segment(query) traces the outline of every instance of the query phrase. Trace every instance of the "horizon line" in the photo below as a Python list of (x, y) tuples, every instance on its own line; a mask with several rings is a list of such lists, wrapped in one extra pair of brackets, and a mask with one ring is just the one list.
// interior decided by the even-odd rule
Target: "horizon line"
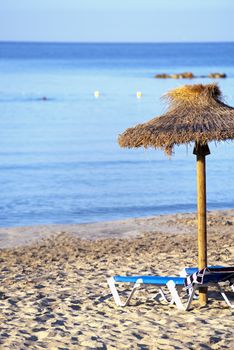
[(109, 45), (117, 44), (115, 45), (122, 44), (128, 44), (126, 45), (133, 44), (185, 44), (217, 44), (234, 43), (234, 40), (220, 41), (44, 41), (38, 40), (34, 41), (28, 40), (0, 40), (0, 44), (4, 43), (15, 44), (111, 44)]

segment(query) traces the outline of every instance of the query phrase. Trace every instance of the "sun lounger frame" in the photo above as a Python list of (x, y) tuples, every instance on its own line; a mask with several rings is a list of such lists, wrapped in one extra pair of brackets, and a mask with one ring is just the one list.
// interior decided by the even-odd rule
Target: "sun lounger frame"
[[(157, 283), (155, 280), (155, 283), (147, 283), (147, 285), (153, 285), (157, 287), (158, 291), (157, 295), (160, 295), (164, 301), (168, 302), (171, 305), (175, 304), (178, 309), (181, 310), (188, 311), (190, 308), (192, 302), (195, 298), (195, 293), (201, 288), (212, 286), (216, 287), (220, 293), (226, 303), (230, 308), (234, 308), (234, 304), (231, 303), (221, 285), (217, 282), (214, 283), (210, 282), (202, 284), (195, 284), (189, 291), (187, 298), (187, 302), (183, 303), (182, 299), (180, 295), (183, 289), (186, 289), (182, 283), (178, 283), (178, 277), (172, 277), (165, 283)], [(116, 286), (117, 283), (132, 283), (127, 281), (127, 277), (123, 277), (126, 281), (116, 281), (116, 277), (121, 278), (121, 276), (113, 276), (107, 280), (109, 286), (115, 302), (117, 306), (125, 307), (129, 304), (134, 294), (141, 286), (145, 284), (143, 280), (144, 276), (137, 278), (135, 282), (133, 283), (133, 287), (126, 301), (122, 301)], [(162, 287), (166, 287), (170, 294), (170, 300), (166, 295)], [(231, 285), (232, 289), (234, 293), (234, 285)], [(160, 276), (155, 276), (156, 278)]]

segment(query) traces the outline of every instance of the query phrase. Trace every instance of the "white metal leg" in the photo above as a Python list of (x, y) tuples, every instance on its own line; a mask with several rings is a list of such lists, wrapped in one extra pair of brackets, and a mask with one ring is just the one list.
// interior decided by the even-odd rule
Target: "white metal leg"
[(126, 301), (124, 302), (121, 301), (119, 294), (116, 287), (114, 277), (112, 277), (107, 280), (107, 281), (109, 285), (111, 291), (115, 302), (118, 306), (124, 307), (128, 305), (135, 292), (140, 286), (142, 284), (142, 280), (140, 279), (137, 280), (132, 289)]
[(225, 301), (229, 307), (234, 308), (234, 304), (231, 303), (226, 294), (220, 285), (217, 283), (217, 287), (218, 287), (220, 293)]
[(184, 307), (179, 295), (178, 290), (177, 290), (175, 282), (172, 280), (171, 280), (166, 283), (168, 284), (166, 284), (171, 294), (172, 299), (171, 300), (171, 304), (175, 303), (178, 309), (183, 310), (184, 310)]

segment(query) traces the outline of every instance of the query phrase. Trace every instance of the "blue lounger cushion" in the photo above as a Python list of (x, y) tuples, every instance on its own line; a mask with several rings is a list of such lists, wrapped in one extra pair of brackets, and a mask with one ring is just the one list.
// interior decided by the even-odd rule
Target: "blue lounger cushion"
[(117, 276), (119, 275), (115, 276), (114, 277), (115, 282), (125, 282), (136, 283), (139, 279), (145, 284), (152, 284), (160, 286), (163, 286), (167, 284), (167, 282), (172, 280), (176, 285), (180, 285), (183, 286), (184, 284), (185, 279), (181, 277), (169, 276)]
[(194, 284), (203, 284), (218, 283), (222, 282), (229, 281), (231, 286), (234, 282), (234, 267), (217, 267), (211, 266), (213, 267), (208, 267), (189, 275), (185, 280), (185, 284), (187, 288), (191, 288)]
[(204, 276), (203, 283), (216, 283), (221, 282), (230, 281), (234, 279), (234, 267), (216, 267), (212, 266), (207, 268), (205, 273)]
[[(191, 275), (197, 272), (198, 272), (199, 269), (196, 267), (185, 267), (182, 271), (187, 275)], [(219, 265), (215, 266), (208, 266), (209, 270), (211, 268), (219, 269), (217, 268), (223, 268), (223, 266)]]

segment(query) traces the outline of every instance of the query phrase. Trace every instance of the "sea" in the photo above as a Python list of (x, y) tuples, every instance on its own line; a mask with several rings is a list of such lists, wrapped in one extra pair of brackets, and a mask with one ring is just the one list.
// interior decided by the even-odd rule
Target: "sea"
[[(170, 89), (186, 84), (217, 82), (222, 90), (225, 102), (234, 106), (234, 43), (140, 43), (136, 44), (72, 43), (17, 43), (0, 42), (0, 227), (24, 226), (46, 224), (68, 224), (98, 222), (171, 213), (190, 212), (196, 211), (196, 160), (193, 154), (193, 146), (179, 146), (170, 159), (160, 150), (148, 149), (126, 149), (120, 148), (117, 141), (118, 135), (127, 128), (146, 121), (165, 112), (167, 107), (161, 96)], [(234, 208), (234, 143), (226, 142), (218, 144), (210, 143), (211, 154), (207, 158), (207, 210)], [(155, 79), (153, 75), (161, 73), (176, 73), (190, 71), (199, 76), (215, 72), (227, 73), (227, 78), (221, 79), (198, 78), (193, 80)], [(137, 99), (137, 92), (141, 92), (141, 97)]]

